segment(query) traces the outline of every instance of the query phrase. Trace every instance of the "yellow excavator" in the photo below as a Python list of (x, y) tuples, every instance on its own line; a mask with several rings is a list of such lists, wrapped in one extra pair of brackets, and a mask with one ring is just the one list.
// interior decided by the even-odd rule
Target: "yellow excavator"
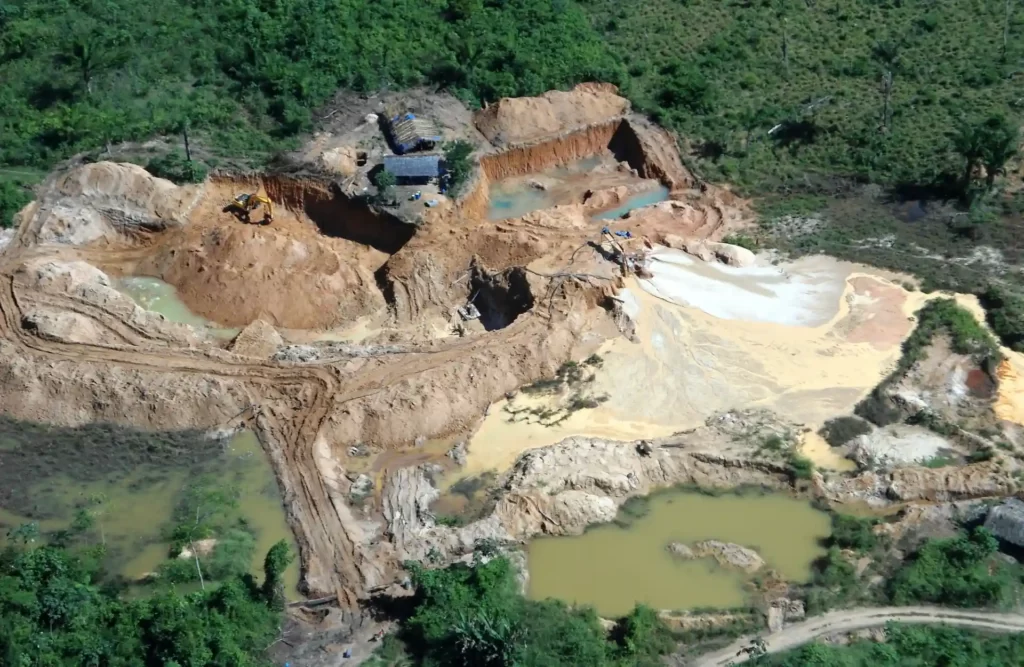
[(226, 209), (235, 213), (243, 222), (250, 223), (250, 213), (262, 205), (265, 207), (263, 217), (260, 224), (269, 225), (273, 220), (273, 202), (269, 197), (255, 193), (249, 194), (240, 194), (233, 199)]

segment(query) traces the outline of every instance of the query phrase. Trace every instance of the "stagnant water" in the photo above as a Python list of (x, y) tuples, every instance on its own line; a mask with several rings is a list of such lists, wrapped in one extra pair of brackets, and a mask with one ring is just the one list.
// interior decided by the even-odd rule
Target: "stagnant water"
[(649, 498), (649, 512), (626, 528), (613, 524), (598, 526), (577, 537), (546, 537), (533, 540), (528, 548), (530, 598), (538, 599), (553, 597), (572, 603), (593, 605), (602, 615), (613, 617), (623, 615), (639, 602), (658, 609), (721, 608), (743, 605), (746, 598), (744, 586), (754, 576), (722, 567), (710, 559), (678, 560), (665, 549), (670, 542), (689, 544), (711, 538), (757, 549), (768, 565), (790, 581), (806, 581), (813, 561), (824, 553), (819, 541), (830, 534), (830, 517), (800, 500), (776, 494), (753, 494), (710, 496), (693, 492), (669, 491)]
[(240, 329), (223, 327), (192, 312), (180, 298), (174, 286), (160, 279), (146, 276), (128, 276), (117, 280), (115, 286), (120, 291), (129, 296), (142, 308), (163, 315), (168, 321), (190, 325), (198, 329), (204, 329), (219, 337), (232, 337), (238, 333)]
[[(505, 179), (491, 184), (488, 193), (490, 205), (487, 218), (494, 221), (519, 217), (534, 211), (582, 201), (586, 191), (642, 183), (643, 179), (621, 170), (611, 153), (589, 157), (538, 173)], [(538, 183), (544, 188), (537, 188)]]
[(669, 198), (669, 189), (664, 186), (659, 186), (652, 190), (640, 193), (629, 198), (621, 206), (605, 211), (594, 216), (595, 220), (616, 220), (624, 216), (635, 209), (665, 201)]
[[(194, 471), (185, 468), (156, 470), (143, 466), (120, 479), (85, 484), (62, 475), (45, 480), (44, 488), (31, 490), (52, 518), (37, 522), (44, 533), (69, 528), (77, 508), (91, 499), (100, 499), (94, 530), (108, 547), (107, 567), (132, 581), (154, 571), (169, 557), (165, 532), (180, 494), (196, 478)], [(256, 543), (250, 570), (261, 577), (264, 557), (272, 545), (283, 538), (291, 543), (296, 557), (285, 574), (286, 591), (295, 596), (300, 573), (294, 540), (287, 525), (278, 487), (270, 465), (254, 433), (242, 430), (230, 439), (218, 459), (209, 466), (209, 472), (216, 475), (219, 482), (236, 487), (238, 491), (238, 515), (254, 535)], [(0, 543), (7, 529), (31, 521), (0, 507)]]

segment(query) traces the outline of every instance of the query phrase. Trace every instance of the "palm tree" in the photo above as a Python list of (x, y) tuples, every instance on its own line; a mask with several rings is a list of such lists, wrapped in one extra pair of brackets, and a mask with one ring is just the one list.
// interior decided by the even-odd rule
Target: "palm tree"
[(957, 153), (966, 159), (965, 169), (962, 180), (962, 186), (965, 192), (969, 188), (975, 169), (983, 157), (982, 139), (978, 130), (978, 126), (964, 121), (957, 130), (953, 138), (953, 144)]
[(970, 185), (975, 168), (979, 165), (984, 165), (986, 174), (986, 185), (991, 188), (997, 175), (1003, 172), (1008, 161), (1016, 155), (1019, 149), (1020, 136), (1018, 127), (1003, 115), (992, 115), (982, 121), (964, 122), (958, 129), (953, 138), (954, 149), (967, 160), (963, 177), (963, 185), (965, 192)]

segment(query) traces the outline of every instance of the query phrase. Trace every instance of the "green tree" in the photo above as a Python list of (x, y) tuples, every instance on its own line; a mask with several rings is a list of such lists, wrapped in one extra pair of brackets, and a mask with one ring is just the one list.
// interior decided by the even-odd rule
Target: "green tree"
[(1003, 115), (993, 115), (979, 121), (966, 121), (961, 124), (954, 136), (954, 145), (956, 150), (965, 160), (965, 168), (963, 176), (963, 186), (966, 191), (970, 186), (975, 172), (979, 166), (984, 166), (986, 174), (986, 184), (990, 189), (997, 175), (1002, 173), (1007, 162), (1017, 153), (1020, 140), (1018, 127)]
[(285, 596), (283, 574), (294, 558), (289, 545), (284, 539), (274, 544), (268, 552), (264, 561), (264, 581), (262, 585), (262, 596), (267, 605), (272, 609), (283, 610), (285, 603)]
[(12, 226), (14, 222), (14, 216), (26, 205), (32, 200), (30, 190), (19, 183), (15, 181), (0, 181), (0, 228), (8, 228)]
[(471, 156), (473, 149), (472, 145), (462, 139), (445, 144), (444, 149), (444, 158), (445, 166), (448, 176), (448, 189), (452, 196), (457, 196), (470, 177), (472, 170)]
[(1013, 591), (1013, 578), (1004, 566), (990, 561), (998, 549), (998, 541), (984, 528), (977, 528), (968, 534), (948, 539), (931, 540), (921, 547), (890, 581), (888, 588), (892, 601), (897, 604), (930, 603), (964, 607), (981, 607), (997, 605), (1008, 600)]
[(393, 197), (393, 190), (397, 183), (396, 175), (384, 169), (380, 169), (373, 177), (373, 181), (378, 190), (377, 197), (379, 201), (383, 202), (390, 201)]

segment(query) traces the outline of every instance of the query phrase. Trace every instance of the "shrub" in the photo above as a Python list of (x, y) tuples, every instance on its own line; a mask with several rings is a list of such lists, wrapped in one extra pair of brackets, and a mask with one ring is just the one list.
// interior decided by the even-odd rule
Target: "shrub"
[(986, 318), (993, 331), (997, 334), (1004, 345), (1018, 352), (1024, 352), (1024, 297), (1013, 294), (1003, 288), (995, 286), (989, 286), (979, 297), (982, 304), (986, 311)]
[(32, 200), (31, 190), (16, 181), (0, 181), (0, 228), (10, 228), (14, 222), (14, 216), (26, 205)]
[(819, 433), (832, 447), (840, 447), (856, 437), (870, 433), (872, 429), (871, 425), (862, 419), (852, 416), (845, 416), (828, 420), (823, 426)]
[(208, 172), (207, 168), (199, 162), (187, 160), (183, 153), (173, 151), (153, 159), (146, 165), (146, 169), (155, 176), (166, 179), (178, 184), (199, 183), (206, 179)]
[(1008, 601), (1014, 591), (1015, 579), (1004, 564), (990, 562), (998, 549), (998, 541), (985, 528), (977, 527), (970, 533), (947, 539), (936, 539), (926, 542), (897, 572), (887, 585), (889, 594), (894, 604), (931, 603), (962, 607), (983, 607), (994, 606)]
[(792, 453), (788, 460), (788, 470), (791, 478), (794, 482), (798, 480), (807, 480), (811, 479), (814, 469), (813, 462), (809, 459), (798, 454)]
[(843, 549), (850, 549), (861, 552), (870, 552), (878, 543), (878, 539), (873, 530), (878, 521), (874, 519), (861, 518), (835, 513), (832, 516), (832, 533), (829, 539), (830, 545)]

